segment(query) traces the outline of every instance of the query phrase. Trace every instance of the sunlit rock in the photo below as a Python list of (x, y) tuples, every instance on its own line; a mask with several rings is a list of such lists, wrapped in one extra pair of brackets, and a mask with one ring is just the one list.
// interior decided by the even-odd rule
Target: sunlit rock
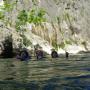
[[(10, 24), (12, 24), (11, 27), (8, 28), (10, 29), (2, 28), (1, 29), (0, 35), (1, 41), (5, 38), (1, 38), (13, 33), (14, 45), (16, 45), (18, 48), (18, 44), (20, 44), (22, 39), (19, 34), (21, 33), (17, 33), (15, 27), (15, 23), (17, 20), (17, 16), (20, 11), (25, 10), (28, 12), (29, 11), (34, 7), (38, 8), (42, 7), (41, 8), (45, 9), (46, 13), (45, 18), (47, 19), (46, 22), (42, 22), (41, 24), (37, 25), (36, 25), (33, 23), (26, 23), (26, 25), (22, 25), (20, 26), (21, 31), (18, 31), (23, 33), (33, 45), (39, 44), (44, 48), (42, 49), (50, 54), (51, 50), (49, 49), (54, 48), (58, 49), (59, 48), (63, 50), (58, 50), (58, 52), (63, 53), (64, 53), (65, 49), (71, 53), (76, 53), (81, 50), (90, 50), (90, 18), (90, 11), (89, 13), (90, 5), (90, 1), (88, 0), (36, 0), (36, 3), (35, 0), (18, 0), (17, 4), (16, 5), (12, 11), (10, 13), (6, 12), (6, 17), (13, 22)], [(22, 29), (26, 29), (26, 32), (22, 32)], [(1, 1), (0, 5), (3, 5), (3, 1), (1, 0), (0, 3)], [(10, 4), (16, 0), (11, 0), (13, 1), (9, 1)], [(31, 48), (31, 45), (29, 45), (28, 48)], [(7, 29), (7, 33), (6, 31)], [(75, 51), (76, 50), (78, 51)]]

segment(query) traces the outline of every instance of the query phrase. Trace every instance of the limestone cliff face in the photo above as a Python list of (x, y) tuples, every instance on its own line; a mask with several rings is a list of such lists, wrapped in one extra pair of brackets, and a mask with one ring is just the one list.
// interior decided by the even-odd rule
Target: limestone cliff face
[[(56, 47), (57, 46), (63, 47), (65, 43), (65, 45), (69, 44), (71, 45), (76, 44), (78, 47), (78, 45), (82, 45), (86, 48), (84, 49), (90, 50), (90, 18), (90, 1), (88, 0), (18, 0), (16, 5), (11, 13), (8, 14), (9, 19), (11, 19), (13, 24), (12, 26), (14, 27), (15, 22), (17, 15), (19, 11), (23, 10), (23, 9), (28, 11), (32, 9), (31, 8), (35, 7), (39, 8), (40, 7), (44, 8), (46, 12), (45, 19), (46, 17), (47, 21), (42, 23), (43, 24), (36, 26), (38, 25), (32, 25), (31, 32), (36, 35), (47, 41), (49, 44)], [(9, 1), (9, 3), (14, 3), (12, 2), (16, 1), (16, 0), (11, 0), (13, 1)]]
[[(90, 1), (86, 0), (41, 0), (40, 4), (39, 4), (40, 6), (45, 8), (48, 14), (47, 16), (50, 22), (53, 22), (55, 25), (55, 21), (58, 25), (56, 28), (57, 31), (59, 28), (59, 32), (60, 30), (63, 34), (61, 38), (66, 39), (70, 39), (68, 40), (72, 39), (79, 44), (85, 42), (87, 43), (90, 42), (90, 27), (89, 23), (90, 25), (90, 19), (89, 21), (90, 15), (90, 10), (89, 12), (90, 6)], [(56, 29), (52, 26), (54, 30)], [(59, 41), (61, 40), (63, 39), (59, 39)], [(58, 34), (57, 39), (59, 36)], [(58, 19), (55, 18), (58, 17)]]
[[(18, 46), (19, 46), (22, 39), (19, 34), (18, 34), (14, 28), (8, 27), (6, 27), (3, 23), (1, 27), (0, 25), (0, 43), (1, 47), (0, 48), (3, 47), (2, 44), (2, 43), (8, 36), (12, 36), (11, 37), (13, 40), (13, 46), (14, 48), (18, 48)], [(1, 23), (0, 22), (0, 24), (1, 24)]]

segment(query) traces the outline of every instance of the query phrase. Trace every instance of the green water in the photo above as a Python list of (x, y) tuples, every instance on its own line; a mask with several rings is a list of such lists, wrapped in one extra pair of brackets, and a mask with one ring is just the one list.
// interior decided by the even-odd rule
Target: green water
[(0, 59), (0, 90), (90, 90), (90, 54), (88, 53), (86, 54), (84, 54), (71, 56), (67, 59), (62, 56), (61, 57), (57, 59), (53, 59), (49, 57), (42, 60), (38, 60), (38, 61), (33, 58), (31, 60), (27, 61), (22, 61), (14, 59)]

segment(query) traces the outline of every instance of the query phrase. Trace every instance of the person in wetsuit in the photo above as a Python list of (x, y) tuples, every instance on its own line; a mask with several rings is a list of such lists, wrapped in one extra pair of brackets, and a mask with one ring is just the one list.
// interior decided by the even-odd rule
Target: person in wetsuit
[(51, 56), (53, 58), (58, 58), (58, 54), (56, 50), (55, 52), (55, 49), (52, 49)]
[(44, 57), (44, 53), (43, 52), (42, 47), (39, 47), (35, 49), (35, 55), (37, 59), (38, 60), (43, 58)]
[(22, 60), (20, 61), (24, 61), (30, 59), (31, 59), (31, 57), (28, 52), (27, 49), (24, 49), (20, 51), (16, 58)]
[(69, 54), (66, 50), (65, 55), (67, 59), (69, 56)]

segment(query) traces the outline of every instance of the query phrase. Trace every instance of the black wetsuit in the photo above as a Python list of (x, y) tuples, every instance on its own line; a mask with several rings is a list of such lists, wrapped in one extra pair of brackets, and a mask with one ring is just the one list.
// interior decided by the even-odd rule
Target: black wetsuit
[(58, 53), (56, 51), (52, 51), (51, 56), (53, 58), (57, 58), (58, 57)]

